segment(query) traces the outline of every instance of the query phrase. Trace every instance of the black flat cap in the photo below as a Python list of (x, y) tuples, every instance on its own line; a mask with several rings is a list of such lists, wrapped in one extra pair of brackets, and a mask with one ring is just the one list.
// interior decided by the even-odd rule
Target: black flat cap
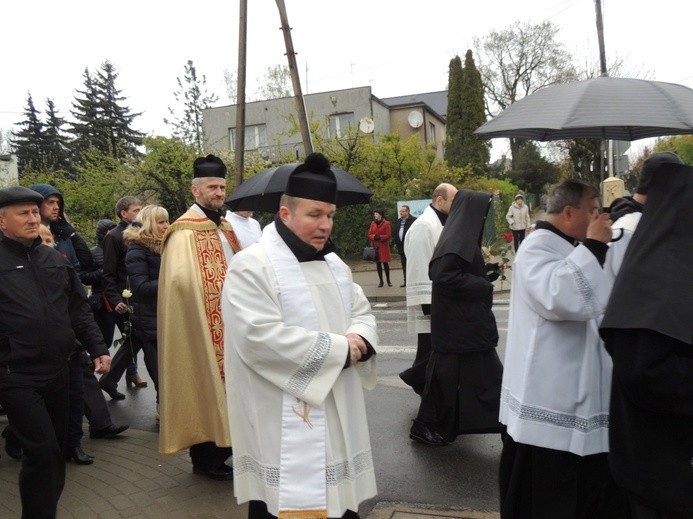
[(11, 205), (22, 203), (36, 203), (38, 206), (44, 199), (42, 195), (35, 191), (21, 186), (7, 187), (9, 188), (0, 189), (0, 208)]

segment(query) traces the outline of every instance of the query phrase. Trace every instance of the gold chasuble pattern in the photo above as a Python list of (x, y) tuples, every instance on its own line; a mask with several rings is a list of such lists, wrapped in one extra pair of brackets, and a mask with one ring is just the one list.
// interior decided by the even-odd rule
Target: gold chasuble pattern
[(221, 310), (221, 292), (227, 268), (225, 257), (217, 231), (198, 232), (194, 233), (195, 243), (200, 264), (200, 269), (206, 314), (217, 363), (222, 379), (225, 379), (224, 366), (224, 348), (223, 325)]

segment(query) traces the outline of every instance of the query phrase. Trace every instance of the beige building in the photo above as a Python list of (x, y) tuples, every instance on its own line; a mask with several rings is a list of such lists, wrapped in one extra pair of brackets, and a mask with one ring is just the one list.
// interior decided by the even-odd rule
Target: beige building
[[(418, 134), (424, 143), (432, 145), (437, 152), (437, 157), (442, 161), (446, 125), (447, 91), (380, 99), (373, 95), (369, 86), (349, 89), (303, 95), (310, 126), (317, 125), (324, 138), (339, 138), (344, 136), (349, 128), (358, 127), (361, 132), (375, 136), (397, 132), (405, 139)], [(305, 155), (297, 119), (297, 112), (294, 97), (246, 103), (245, 151), (257, 150), (265, 160), (278, 162), (289, 153), (297, 160)], [(234, 150), (236, 135), (236, 104), (206, 109), (203, 113), (203, 127), (208, 152), (218, 153), (224, 150)]]

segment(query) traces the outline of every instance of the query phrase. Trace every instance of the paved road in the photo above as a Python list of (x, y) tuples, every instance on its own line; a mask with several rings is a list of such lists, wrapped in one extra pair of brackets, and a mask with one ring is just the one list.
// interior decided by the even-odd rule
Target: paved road
[[(461, 519), (489, 519), (498, 517), (497, 470), (501, 447), (498, 435), (464, 436), (448, 447), (432, 448), (409, 441), (408, 431), (418, 408), (418, 397), (399, 380), (397, 373), (411, 364), (415, 351), (415, 336), (406, 333), (406, 319), (399, 272), (393, 271), (393, 288), (377, 289), (377, 277), (374, 272), (356, 272), (355, 277), (371, 300), (378, 320), (381, 345), (379, 355), (379, 382), (375, 390), (366, 393), (366, 399), (379, 495), (362, 505), (361, 514), (364, 519), (404, 519), (450, 517)], [(191, 474), (186, 452), (171, 457), (157, 454), (154, 389), (126, 389), (123, 381), (119, 389), (128, 395), (124, 401), (109, 401), (115, 423), (129, 423), (132, 427), (118, 440), (83, 440), (85, 450), (97, 456), (94, 465), (83, 467), (68, 463), (68, 480), (60, 504), (59, 519), (72, 518), (220, 518), (245, 519), (247, 507), (236, 505), (230, 482), (214, 482)], [(3, 454), (0, 460), (0, 518), (19, 517), (19, 502), (16, 482), (20, 465)], [(507, 323), (507, 293), (499, 292), (495, 308), (503, 345)], [(0, 428), (6, 419), (0, 416)]]

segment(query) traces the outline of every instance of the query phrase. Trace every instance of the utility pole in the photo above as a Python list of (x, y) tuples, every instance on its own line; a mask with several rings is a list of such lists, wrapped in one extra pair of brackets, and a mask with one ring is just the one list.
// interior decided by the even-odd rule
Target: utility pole
[(313, 152), (312, 142), (307, 117), (305, 105), (301, 89), (295, 54), (291, 37), (286, 8), (283, 0), (275, 0), (280, 14), (281, 26), (284, 37), (289, 69), (291, 76), (299, 123), (305, 154), (307, 155)]
[(244, 164), (245, 110), (246, 64), (247, 21), (247, 0), (240, 0), (239, 11), (239, 40), (238, 61), (237, 84), (236, 119), (236, 131), (234, 151), (235, 155), (235, 187), (238, 188), (243, 181)]
[(602, 13), (601, 4), (601, 0), (595, 0), (596, 18), (597, 31), (599, 47), (600, 57), (600, 61), (601, 75), (608, 75), (605, 53), (604, 35)]

